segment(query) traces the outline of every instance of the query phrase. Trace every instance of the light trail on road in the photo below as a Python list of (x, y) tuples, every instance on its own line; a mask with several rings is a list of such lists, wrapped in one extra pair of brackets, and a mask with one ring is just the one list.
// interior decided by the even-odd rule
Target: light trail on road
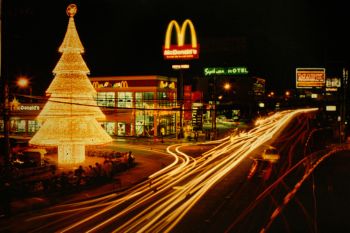
[[(170, 232), (182, 219), (188, 212), (213, 186), (230, 172), (254, 151), (271, 140), (276, 135), (295, 117), (299, 114), (318, 110), (314, 108), (310, 109), (286, 110), (257, 121), (256, 127), (249, 131), (238, 133), (217, 141), (219, 145), (204, 153), (198, 159), (187, 155), (180, 150), (185, 144), (168, 146), (167, 150), (174, 158), (174, 162), (163, 169), (150, 176), (148, 180), (124, 192), (94, 201), (76, 203), (54, 207), (59, 210), (51, 209), (50, 217), (84, 210), (87, 212), (61, 225), (59, 232), (73, 232), (79, 230), (86, 232)], [(44, 214), (31, 219), (32, 220), (49, 217)]]
[(310, 166), (306, 169), (305, 173), (302, 177), (295, 185), (291, 191), (287, 193), (283, 199), (283, 202), (275, 208), (268, 222), (260, 231), (260, 233), (264, 233), (268, 231), (272, 224), (282, 211), (288, 204), (296, 194), (299, 189), (300, 189), (302, 185), (306, 180), (312, 173), (320, 164), (322, 162), (326, 159), (332, 155), (337, 154), (335, 153), (339, 152), (349, 148), (347, 147), (340, 146), (340, 147), (334, 149), (329, 152), (310, 164)]

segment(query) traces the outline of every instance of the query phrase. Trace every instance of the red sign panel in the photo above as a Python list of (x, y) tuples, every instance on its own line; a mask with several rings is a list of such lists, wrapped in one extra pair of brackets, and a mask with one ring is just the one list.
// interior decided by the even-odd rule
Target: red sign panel
[(184, 120), (191, 120), (192, 118), (192, 105), (191, 96), (192, 90), (191, 85), (185, 85), (184, 88)]
[(172, 45), (168, 48), (163, 47), (163, 55), (165, 59), (178, 60), (176, 59), (182, 60), (191, 59), (195, 59), (199, 58), (199, 45), (198, 43), (196, 48), (192, 47), (192, 45), (184, 45), (182, 46)]

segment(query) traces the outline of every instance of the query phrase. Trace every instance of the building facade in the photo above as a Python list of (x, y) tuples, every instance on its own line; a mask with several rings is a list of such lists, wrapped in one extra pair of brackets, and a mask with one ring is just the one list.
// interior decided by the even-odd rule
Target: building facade
[(106, 116), (106, 121), (102, 124), (106, 130), (110, 135), (123, 136), (151, 136), (171, 135), (176, 133), (177, 109), (177, 91), (176, 78), (172, 78), (161, 76), (112, 76), (108, 77), (90, 77), (91, 82), (97, 91), (97, 103), (102, 109)]
[[(153, 75), (148, 76), (119, 76), (97, 77), (90, 77), (90, 80), (97, 92), (96, 99), (97, 103), (101, 108), (106, 117), (105, 122), (100, 122), (107, 132), (113, 136), (156, 136), (175, 135), (177, 130), (176, 126), (179, 125), (179, 111), (177, 97), (177, 85), (176, 78)], [(41, 124), (36, 118), (45, 104), (44, 100), (37, 103), (21, 103), (15, 98), (11, 100), (10, 123), (11, 126), (10, 131), (11, 135), (22, 135), (31, 136), (40, 128)], [(3, 119), (0, 122), (0, 129), (3, 133), (4, 127)]]

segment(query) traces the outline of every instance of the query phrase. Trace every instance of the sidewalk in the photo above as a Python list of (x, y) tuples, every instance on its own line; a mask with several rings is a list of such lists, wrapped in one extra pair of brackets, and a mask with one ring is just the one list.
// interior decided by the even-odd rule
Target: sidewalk
[[(172, 163), (172, 157), (162, 156), (157, 158), (134, 154), (136, 166), (117, 174), (113, 177), (114, 181), (98, 186), (82, 187), (80, 191), (79, 190), (63, 195), (57, 195), (45, 196), (43, 195), (13, 200), (11, 202), (11, 210), (12, 216), (24, 212), (42, 208), (57, 204), (77, 201), (81, 201), (98, 196), (123, 190), (133, 186), (147, 179), (152, 174), (158, 171), (168, 164)], [(115, 138), (114, 141), (124, 142), (133, 145), (143, 145), (148, 146), (157, 145), (164, 149), (169, 145), (190, 142), (197, 142), (194, 140), (180, 139), (165, 137), (163, 139), (159, 138), (146, 138), (129, 137), (125, 138)], [(198, 142), (204, 142), (204, 138), (200, 137)], [(58, 169), (58, 172), (66, 171)], [(87, 157), (87, 164), (89, 161), (89, 157)]]
[(47, 197), (43, 196), (32, 197), (14, 200), (11, 203), (11, 212), (13, 217), (20, 213), (42, 208), (47, 207), (51, 205), (62, 203), (82, 201), (91, 198), (123, 190), (133, 186), (147, 179), (149, 175), (154, 173), (164, 167), (166, 160), (170, 163), (170, 157), (161, 160), (135, 154), (135, 166), (127, 170), (117, 174), (114, 177), (115, 182), (108, 183), (98, 186), (82, 187), (81, 191), (77, 191), (66, 195), (55, 195)]

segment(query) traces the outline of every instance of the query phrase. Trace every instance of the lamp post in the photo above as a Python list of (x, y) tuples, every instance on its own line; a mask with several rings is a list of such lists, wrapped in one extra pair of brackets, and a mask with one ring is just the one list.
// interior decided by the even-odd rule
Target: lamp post
[(212, 123), (212, 132), (213, 138), (216, 138), (216, 133), (217, 129), (216, 122), (217, 107), (216, 104), (217, 100), (216, 91), (216, 76), (214, 76), (213, 79), (214, 83), (213, 84), (213, 93), (212, 98), (214, 102), (213, 105)]
[(184, 96), (184, 92), (183, 87), (184, 89), (183, 80), (183, 72), (181, 68), (180, 70), (180, 74), (178, 82), (178, 98), (180, 101), (180, 131), (178, 137), (180, 139), (184, 138), (183, 125), (183, 116)]
[(181, 140), (184, 136), (183, 125), (183, 118), (184, 110), (183, 112), (184, 102), (184, 91), (183, 70), (188, 69), (190, 68), (189, 64), (181, 64), (179, 65), (172, 65), (172, 69), (177, 70), (179, 71), (179, 75), (177, 85), (177, 98), (180, 106), (179, 113), (180, 111), (179, 122), (179, 133), (177, 134), (177, 138)]

